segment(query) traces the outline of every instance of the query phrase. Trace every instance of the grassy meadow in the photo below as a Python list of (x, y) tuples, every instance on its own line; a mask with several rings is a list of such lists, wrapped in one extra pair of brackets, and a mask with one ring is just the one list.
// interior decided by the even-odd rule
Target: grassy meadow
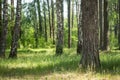
[[(113, 51), (101, 52), (100, 55), (101, 65), (101, 69), (95, 71), (87, 70), (86, 71), (80, 68), (79, 64), (81, 55), (77, 55), (76, 53), (76, 49), (72, 49), (68, 50), (69, 49), (64, 49), (64, 54), (60, 56), (56, 56), (55, 53), (55, 49), (27, 49), (23, 50), (19, 50), (18, 53), (18, 58), (14, 59), (7, 59), (9, 58), (4, 59), (0, 59), (0, 80), (120, 80), (120, 51), (112, 50)], [(6, 50), (7, 54), (9, 53), (9, 50)]]

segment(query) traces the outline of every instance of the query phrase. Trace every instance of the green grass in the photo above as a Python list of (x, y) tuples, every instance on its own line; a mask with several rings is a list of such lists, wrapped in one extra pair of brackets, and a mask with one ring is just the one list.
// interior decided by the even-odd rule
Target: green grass
[[(81, 57), (80, 55), (76, 55), (75, 49), (69, 49), (71, 50), (66, 49), (64, 50), (64, 54), (60, 56), (55, 56), (55, 50), (53, 49), (29, 49), (27, 50), (19, 50), (18, 53), (18, 58), (16, 59), (7, 59), (9, 58), (4, 59), (0, 59), (0, 79), (4, 80), (9, 79), (7, 80), (12, 79), (30, 79), (34, 80), (32, 79), (38, 80), (36, 79), (45, 80), (56, 80), (56, 77), (58, 77), (57, 80), (76, 80), (73, 78), (78, 76), (77, 75), (82, 77), (87, 74), (88, 76), (89, 74), (88, 80), (92, 76), (99, 78), (104, 78), (102, 77), (108, 78), (112, 80), (114, 78), (120, 78), (120, 51), (113, 51), (105, 52), (101, 52), (100, 56), (101, 64), (101, 69), (100, 69), (97, 71), (91, 73), (91, 71), (89, 71), (83, 72), (79, 66), (80, 58)], [(8, 53), (10, 51), (7, 51), (7, 55)], [(70, 79), (67, 78), (70, 77)], [(82, 79), (84, 80), (84, 78)], [(62, 78), (64, 79), (61, 79)]]

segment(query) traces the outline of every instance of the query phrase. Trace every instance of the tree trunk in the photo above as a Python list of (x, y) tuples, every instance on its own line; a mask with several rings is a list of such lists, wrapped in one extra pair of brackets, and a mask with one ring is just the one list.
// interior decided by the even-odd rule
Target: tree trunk
[[(79, 21), (77, 27), (78, 25), (78, 36), (77, 49), (77, 54), (80, 54), (82, 50), (82, 40), (83, 42), (82, 37), (82, 23), (81, 25), (82, 16), (81, 9), (78, 11), (80, 11), (79, 14)], [(80, 0), (78, 4), (79, 4), (80, 7)]]
[(1, 35), (2, 27), (2, 0), (0, 0), (0, 37), (1, 39)]
[(55, 28), (54, 22), (55, 24), (54, 19), (54, 2), (55, 1), (51, 0), (52, 10), (52, 28), (53, 40), (53, 44), (55, 44), (55, 30), (54, 32)]
[(57, 15), (57, 34), (56, 47), (56, 55), (61, 55), (63, 52), (63, 25), (64, 27), (63, 22), (63, 0), (56, 0), (56, 5), (57, 11), (56, 9)]
[(103, 23), (102, 25), (103, 22), (102, 21), (103, 17), (102, 19), (103, 15), (102, 17), (103, 14), (102, 9), (103, 11), (102, 2), (104, 0), (99, 0), (99, 21), (100, 33), (100, 45), (99, 43), (101, 51), (103, 48)]
[(71, 48), (71, 13), (70, 15), (71, 11), (71, 2), (72, 1), (68, 0), (68, 48)]
[(107, 12), (108, 5), (108, 1), (106, 0), (104, 0), (104, 37), (103, 46), (103, 50), (108, 50), (108, 41), (109, 43), (108, 32), (109, 28), (108, 21), (108, 10)]
[(14, 21), (14, 0), (11, 0), (11, 21)]
[(90, 68), (94, 69), (100, 67), (99, 51), (98, 44), (99, 40), (98, 42), (99, 38), (98, 40), (98, 4), (97, 0), (92, 0), (94, 1), (88, 0), (83, 0), (81, 1), (82, 15), (82, 23), (83, 39), (83, 45), (82, 52), (83, 50), (82, 55), (82, 57), (80, 63), (83, 68), (88, 68), (92, 69)]
[(42, 22), (41, 9), (40, 4), (40, 0), (37, 0), (37, 5), (38, 11), (37, 9), (38, 13), (39, 21), (39, 25), (40, 37), (41, 37), (43, 32), (42, 27)]
[(72, 24), (71, 25), (73, 29), (74, 23), (74, 1), (72, 1)]
[(0, 43), (0, 57), (5, 57), (6, 41), (7, 34), (8, 20), (8, 0), (4, 0), (3, 3), (3, 25), (1, 29)]
[(51, 29), (52, 31), (51, 26), (51, 22), (50, 11), (49, 0), (47, 0), (48, 8), (48, 12), (49, 24), (50, 31), (49, 35), (50, 33), (50, 39), (52, 35), (52, 33)]
[(17, 57), (17, 53), (18, 41), (20, 37), (21, 23), (21, 8), (22, 10), (21, 6), (22, 8), (21, 1), (22, 0), (17, 0), (17, 5), (16, 12), (16, 16), (15, 25), (14, 25), (12, 38), (11, 49), (10, 53), (9, 58), (16, 58)]
[(118, 26), (119, 28), (118, 31), (119, 29), (118, 34), (118, 39), (119, 51), (120, 49), (120, 0), (119, 1), (119, 26)]
[(44, 0), (43, 1), (44, 11), (43, 9), (44, 13), (44, 20), (45, 32), (45, 40), (47, 43), (47, 31), (46, 18), (46, 6), (45, 8), (46, 4)]

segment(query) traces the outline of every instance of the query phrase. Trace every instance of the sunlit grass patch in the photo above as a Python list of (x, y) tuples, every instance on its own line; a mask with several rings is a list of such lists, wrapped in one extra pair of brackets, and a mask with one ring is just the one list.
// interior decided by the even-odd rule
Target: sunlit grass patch
[[(46, 78), (49, 80), (56, 80), (56, 78), (62, 78), (65, 80), (74, 79), (74, 77), (76, 77), (75, 80), (79, 79), (81, 76), (81, 78), (85, 78), (82, 76), (88, 75), (88, 78), (93, 79), (94, 77), (97, 78), (101, 78), (99, 79), (106, 77), (109, 79), (109, 78), (113, 78), (115, 76), (120, 78), (120, 55), (119, 51), (115, 52), (114, 51), (106, 52), (100, 54), (101, 64), (101, 69), (97, 71), (94, 72), (88, 71), (83, 72), (80, 68), (79, 66), (80, 60), (80, 56), (82, 55), (77, 55), (75, 51), (77, 50), (73, 49), (69, 49), (71, 50), (66, 49), (64, 50), (64, 54), (60, 56), (56, 56), (55, 53), (55, 49), (30, 49), (26, 50), (19, 50), (18, 53), (18, 58), (14, 59), (7, 59), (9, 58), (4, 59), (0, 59), (0, 77), (1, 79), (10, 78), (29, 78), (27, 79), (31, 78), (31, 80), (36, 79), (46, 80)], [(75, 76), (77, 75), (80, 76), (80, 77)], [(69, 74), (71, 75), (66, 75)], [(7, 52), (9, 52), (8, 50)]]

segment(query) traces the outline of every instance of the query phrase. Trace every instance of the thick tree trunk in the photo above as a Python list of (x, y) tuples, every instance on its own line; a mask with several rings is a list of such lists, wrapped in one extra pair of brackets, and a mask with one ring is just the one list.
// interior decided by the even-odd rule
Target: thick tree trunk
[(55, 25), (54, 22), (55, 24), (54, 19), (55, 21), (54, 14), (54, 2), (55, 1), (51, 0), (52, 10), (52, 32), (53, 40), (53, 44), (55, 44)]
[(102, 2), (104, 0), (99, 0), (99, 21), (100, 33), (100, 48), (102, 51), (103, 47), (103, 23), (102, 25), (103, 21), (102, 23), (102, 16), (103, 18), (102, 14), (103, 15), (102, 9), (103, 11)]
[(1, 29), (0, 43), (0, 57), (5, 57), (6, 41), (7, 34), (8, 20), (8, 0), (4, 0), (3, 3), (3, 25)]
[(49, 0), (47, 0), (48, 8), (48, 15), (49, 21), (49, 25), (50, 33), (49, 31), (50, 37), (51, 39), (52, 33), (51, 29), (52, 31), (51, 26), (51, 19), (50, 15), (51, 17), (50, 12)]
[(97, 0), (92, 0), (94, 1), (88, 0), (83, 0), (81, 1), (82, 15), (82, 23), (83, 39), (83, 45), (82, 52), (83, 50), (82, 55), (82, 57), (80, 63), (83, 68), (88, 68), (92, 69), (90, 68), (94, 69), (100, 67), (99, 51), (98, 44), (99, 40), (98, 42), (99, 38), (98, 40), (98, 4)]
[(40, 37), (42, 36), (43, 32), (42, 26), (42, 22), (41, 9), (40, 4), (40, 0), (37, 0), (37, 5), (38, 11), (37, 9), (38, 13), (39, 21), (39, 25)]
[(68, 0), (68, 48), (71, 48), (71, 13), (70, 15), (71, 11), (71, 2), (72, 1)]
[(56, 47), (56, 55), (59, 55), (63, 53), (63, 25), (64, 27), (63, 22), (63, 0), (56, 0), (56, 4), (57, 10), (56, 8), (57, 16), (57, 34)]
[(104, 37), (103, 46), (103, 50), (108, 50), (109, 37), (108, 32), (109, 28), (108, 19), (108, 10), (107, 12), (108, 5), (108, 1), (106, 0), (104, 0)]
[(11, 49), (9, 56), (9, 58), (16, 58), (17, 57), (17, 53), (18, 41), (20, 37), (21, 23), (21, 9), (22, 5), (21, 4), (21, 0), (17, 0), (17, 4), (16, 13), (15, 25), (14, 25), (12, 38)]
[(46, 18), (46, 6), (45, 8), (46, 4), (44, 0), (43, 2), (44, 10), (44, 20), (45, 32), (45, 39), (46, 43), (48, 39), (47, 36), (47, 31)]

